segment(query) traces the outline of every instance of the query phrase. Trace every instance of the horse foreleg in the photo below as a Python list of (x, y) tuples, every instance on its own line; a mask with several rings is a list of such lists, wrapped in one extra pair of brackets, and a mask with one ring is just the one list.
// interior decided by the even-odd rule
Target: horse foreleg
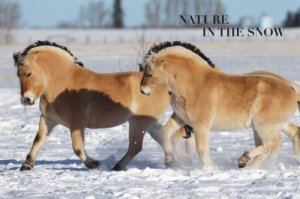
[(157, 122), (151, 127), (152, 128), (148, 130), (148, 132), (153, 139), (162, 147), (163, 147), (163, 128), (161, 124)]
[(24, 170), (29, 170), (33, 168), (36, 157), (37, 154), (40, 148), (43, 144), (48, 134), (49, 135), (50, 134), (52, 130), (56, 125), (58, 123), (56, 123), (50, 119), (46, 119), (42, 114), (40, 117), (39, 128), (32, 145), (31, 149), (26, 158), (25, 163), (24, 161), (20, 169), (21, 171)]
[(168, 167), (172, 166), (173, 158), (173, 149), (172, 138), (173, 134), (177, 131), (182, 127), (182, 123), (180, 119), (177, 117), (175, 113), (173, 113), (172, 117), (169, 119), (163, 128), (163, 146), (164, 146), (165, 157), (164, 161), (167, 168)]
[(100, 162), (92, 159), (93, 158), (88, 157), (85, 151), (84, 146), (84, 131), (83, 129), (79, 129), (75, 128), (77, 129), (71, 129), (72, 146), (75, 154), (84, 162), (85, 166), (91, 169), (97, 168), (100, 164)]
[(213, 165), (213, 163), (210, 157), (209, 150), (209, 132), (206, 128), (202, 127), (198, 128), (193, 130), (195, 130), (195, 134), (196, 148), (199, 156), (203, 163), (203, 167), (206, 168), (211, 168)]
[[(174, 148), (174, 151), (177, 156), (179, 156), (180, 160), (185, 163), (190, 164), (192, 163), (192, 155), (194, 154), (195, 150), (195, 140), (193, 135), (190, 136), (192, 137), (186, 138), (185, 138), (187, 133), (186, 132), (185, 128), (180, 128), (172, 137), (172, 144)], [(182, 153), (177, 145), (177, 144), (180, 140), (184, 140), (185, 142), (185, 153)]]

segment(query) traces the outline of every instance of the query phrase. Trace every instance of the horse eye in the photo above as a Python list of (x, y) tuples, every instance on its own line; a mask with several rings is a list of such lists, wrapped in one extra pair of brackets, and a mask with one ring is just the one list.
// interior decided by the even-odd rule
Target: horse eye
[(32, 72), (30, 72), (26, 74), (26, 77), (29, 78), (32, 74)]
[(154, 75), (152, 74), (147, 74), (148, 77), (152, 77)]

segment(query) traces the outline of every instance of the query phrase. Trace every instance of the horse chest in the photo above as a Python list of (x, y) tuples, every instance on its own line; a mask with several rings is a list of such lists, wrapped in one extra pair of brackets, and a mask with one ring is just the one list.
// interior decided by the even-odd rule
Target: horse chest
[(60, 113), (56, 111), (55, 107), (50, 103), (47, 100), (44, 96), (42, 96), (40, 102), (40, 110), (42, 114), (48, 118), (52, 118), (51, 119), (59, 124), (63, 125), (67, 127), (69, 127), (70, 126), (66, 119), (67, 118), (62, 117)]
[(189, 123), (190, 123), (190, 121), (186, 113), (186, 99), (182, 96), (173, 96), (172, 94), (172, 102), (171, 104), (174, 111), (184, 122)]

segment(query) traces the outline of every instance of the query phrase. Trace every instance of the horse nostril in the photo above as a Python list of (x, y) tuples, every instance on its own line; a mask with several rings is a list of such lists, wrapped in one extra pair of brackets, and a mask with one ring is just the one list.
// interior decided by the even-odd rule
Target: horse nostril
[(24, 97), (24, 101), (25, 103), (29, 103), (31, 101), (30, 98), (26, 97)]
[(31, 99), (28, 97), (23, 97), (22, 99), (22, 103), (27, 104), (27, 105), (31, 103)]

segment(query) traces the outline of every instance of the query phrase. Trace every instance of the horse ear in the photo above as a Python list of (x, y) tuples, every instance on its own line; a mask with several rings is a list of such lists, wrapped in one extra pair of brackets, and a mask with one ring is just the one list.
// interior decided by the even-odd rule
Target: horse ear
[(15, 52), (14, 54), (13, 52), (14, 65), (17, 67), (19, 64), (19, 57), (21, 53), (19, 52)]
[(32, 51), (29, 56), (30, 56), (31, 61), (32, 61), (36, 62), (39, 52), (40, 51), (35, 50), (37, 51)]
[(164, 61), (164, 58), (156, 57), (158, 56), (153, 56), (151, 61), (156, 65), (154, 66), (160, 67)]
[(35, 63), (38, 57), (38, 53), (39, 53), (36, 49), (35, 51), (31, 51), (25, 55), (22, 59), (23, 65), (32, 65), (30, 64)]
[(143, 65), (140, 63), (138, 63), (139, 68), (139, 72), (143, 72), (144, 70)]
[(160, 58), (156, 61), (156, 65), (159, 67), (161, 66), (164, 61), (164, 58)]

